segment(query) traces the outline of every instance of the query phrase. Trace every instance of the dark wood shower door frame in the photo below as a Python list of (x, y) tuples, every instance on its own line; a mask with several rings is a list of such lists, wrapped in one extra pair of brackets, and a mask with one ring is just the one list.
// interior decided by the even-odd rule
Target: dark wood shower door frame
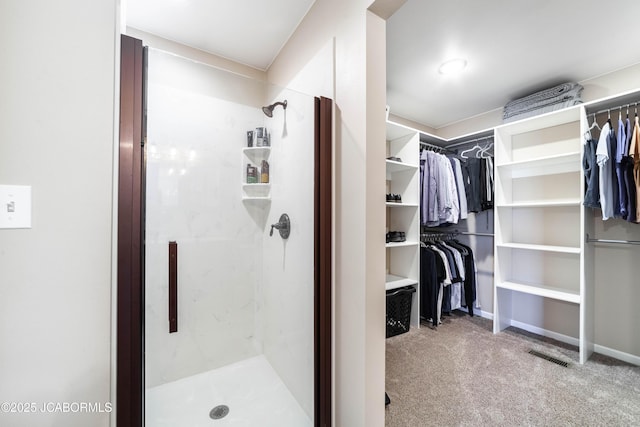
[(144, 97), (144, 49), (141, 41), (122, 35), (121, 40), (120, 102), (120, 119), (118, 172), (117, 299), (117, 329), (116, 390), (115, 415), (118, 427), (143, 426), (144, 393), (143, 336), (144, 314), (144, 167), (144, 125), (143, 121)]
[(314, 219), (314, 308), (315, 312), (314, 341), (315, 403), (314, 426), (319, 427), (330, 427), (332, 410), (331, 402), (332, 366), (332, 333), (331, 323), (332, 307), (332, 183), (332, 101), (326, 97), (315, 98), (315, 140)]
[[(142, 427), (144, 422), (144, 347), (143, 343), (144, 307), (144, 230), (145, 169), (146, 165), (144, 142), (146, 138), (145, 99), (146, 52), (140, 40), (121, 35), (120, 109), (120, 125), (118, 195), (117, 340), (116, 387), (115, 415), (118, 427)], [(315, 99), (315, 124), (314, 237), (314, 393), (315, 397), (314, 422), (315, 427), (330, 427), (332, 410), (331, 399), (332, 379), (331, 353), (332, 273), (332, 100), (323, 97)]]

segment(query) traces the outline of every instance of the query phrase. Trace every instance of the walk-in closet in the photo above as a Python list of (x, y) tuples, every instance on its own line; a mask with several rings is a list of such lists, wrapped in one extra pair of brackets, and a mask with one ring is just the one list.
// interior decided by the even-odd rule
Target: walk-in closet
[[(635, 279), (631, 261), (640, 233), (636, 212), (635, 172), (633, 136), (640, 91), (634, 91), (498, 126), (466, 140), (452, 142), (388, 121), (387, 139), (387, 291), (414, 285), (411, 325), (419, 327), (418, 301), (425, 299), (420, 294), (420, 276), (423, 272), (418, 249), (433, 241), (464, 240), (474, 251), (477, 288), (472, 308), (479, 314), (493, 319), (495, 333), (514, 325), (579, 345), (583, 364), (594, 350), (595, 316), (601, 305), (595, 301), (597, 282), (606, 282), (608, 266), (621, 260), (629, 260), (612, 273), (616, 283), (632, 283)], [(611, 183), (620, 197), (615, 203), (629, 206), (629, 215), (618, 213), (604, 220), (602, 208), (591, 206), (585, 199), (589, 141), (596, 143), (603, 128), (612, 131), (615, 138), (612, 120), (624, 131), (625, 148), (618, 158), (623, 160), (624, 172), (612, 151)], [(439, 170), (443, 163), (431, 162), (432, 156), (463, 168), (464, 186), (456, 185), (454, 172), (452, 179), (454, 195), (445, 194), (446, 175)], [(474, 184), (469, 171), (481, 169), (479, 186), (484, 187), (476, 207), (472, 207)], [(612, 355), (617, 354), (629, 361), (637, 360), (638, 355), (615, 347), (605, 351)], [(447, 212), (448, 217), (439, 222), (429, 218), (430, 210)], [(624, 304), (617, 304), (616, 312), (624, 316)], [(432, 207), (434, 203), (450, 203), (451, 206)], [(398, 233), (406, 233), (399, 242), (394, 239)], [(627, 192), (618, 191), (623, 185)], [(463, 210), (459, 200), (465, 201)], [(621, 288), (618, 295), (626, 295)]]
[[(633, 305), (638, 293), (635, 269), (640, 242), (640, 226), (637, 215), (637, 164), (640, 126), (636, 114), (640, 90), (633, 91), (501, 125), (457, 141), (448, 141), (390, 121), (387, 125), (387, 338), (425, 328), (445, 334), (453, 321), (475, 316), (489, 320), (492, 334), (517, 331), (554, 340), (558, 349), (567, 344), (574, 352), (559, 358), (536, 352), (544, 358), (579, 365), (586, 364), (595, 352), (628, 366), (639, 365), (636, 335), (633, 330), (637, 315)], [(597, 178), (589, 183), (591, 167), (610, 174), (610, 185), (618, 195), (604, 208), (605, 196), (589, 194), (603, 190)], [(617, 327), (619, 335), (603, 334), (603, 323), (609, 325), (620, 317), (631, 321)], [(601, 166), (606, 155), (612, 163), (608, 170)], [(404, 229), (406, 234), (402, 242), (393, 241)], [(444, 215), (439, 222), (428, 216), (433, 213)], [(474, 185), (472, 172), (482, 171)], [(389, 407), (401, 395), (391, 395)], [(423, 355), (416, 353), (411, 356), (419, 361)], [(607, 219), (605, 209), (615, 211)], [(448, 175), (438, 168), (449, 169)]]
[[(447, 31), (412, 29), (425, 5), (409, 0), (387, 23), (387, 87), (386, 180), (387, 426), (409, 425), (439, 411), (439, 391), (467, 396), (476, 413), (465, 408), (462, 416), (424, 421), (423, 426), (451, 422), (504, 423), (507, 416), (513, 423), (538, 425), (534, 418), (550, 416), (544, 405), (505, 410), (489, 402), (479, 403), (482, 392), (465, 375), (486, 383), (486, 388), (500, 387), (506, 398), (526, 402), (533, 391), (509, 390), (518, 375), (531, 384), (548, 375), (548, 381), (580, 383), (587, 391), (597, 389), (604, 376), (640, 378), (640, 312), (632, 306), (640, 299), (636, 265), (640, 257), (640, 55), (629, 54), (627, 61), (611, 53), (611, 64), (621, 61), (618, 68), (603, 68), (599, 74), (579, 74), (574, 64), (565, 64), (564, 54), (577, 62), (577, 52), (554, 53), (527, 78), (518, 79), (501, 69), (481, 81), (483, 54), (504, 51), (502, 46), (489, 47), (487, 33), (498, 32), (480, 6), (454, 12), (454, 4), (430, 8), (437, 16), (449, 16), (455, 27), (467, 25), (479, 41)], [(562, 409), (592, 417), (596, 424), (640, 423), (639, 388), (619, 380), (604, 399), (616, 398), (625, 407), (615, 420), (590, 409)], [(426, 37), (426, 31), (436, 52), (440, 42), (465, 40), (479, 51), (450, 47), (420, 60), (411, 58), (408, 37)], [(454, 77), (443, 75), (448, 62), (424, 79), (410, 67), (428, 64), (434, 68), (454, 50), (461, 68), (468, 68)], [(531, 18), (556, 20), (541, 4), (528, 8)], [(556, 377), (556, 366), (575, 368), (576, 378)], [(524, 5), (496, 1), (516, 15), (523, 12)], [(531, 41), (529, 54), (540, 59), (545, 50)], [(536, 390), (537, 400), (549, 399), (544, 382)], [(579, 15), (596, 19), (597, 9), (590, 6)], [(484, 98), (502, 99), (502, 104), (484, 108)], [(411, 395), (432, 396), (433, 403), (418, 403)], [(513, 25), (505, 22), (506, 33), (518, 38)], [(511, 364), (523, 370), (511, 379)], [(477, 22), (489, 23), (481, 30), (470, 24)], [(519, 87), (503, 83), (498, 78), (520, 83)], [(580, 423), (578, 415), (565, 421), (569, 424)], [(526, 72), (517, 64), (512, 64), (514, 72)], [(623, 10), (638, 8), (616, 3)], [(496, 363), (505, 364), (491, 375)], [(488, 92), (505, 90), (501, 97)], [(565, 47), (572, 43), (555, 39)], [(587, 394), (575, 400), (592, 398)]]

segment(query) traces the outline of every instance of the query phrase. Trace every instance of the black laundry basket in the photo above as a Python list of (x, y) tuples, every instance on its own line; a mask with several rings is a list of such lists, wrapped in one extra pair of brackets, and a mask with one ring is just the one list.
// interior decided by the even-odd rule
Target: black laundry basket
[(410, 323), (413, 293), (417, 292), (414, 285), (387, 291), (386, 296), (386, 338), (408, 332), (410, 328)]

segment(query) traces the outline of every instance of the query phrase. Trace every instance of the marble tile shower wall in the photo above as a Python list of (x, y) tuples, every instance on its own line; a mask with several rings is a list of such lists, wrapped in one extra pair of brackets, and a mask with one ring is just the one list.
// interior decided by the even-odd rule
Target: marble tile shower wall
[[(263, 352), (262, 340), (256, 334), (256, 297), (262, 277), (262, 247), (264, 224), (259, 211), (243, 204), (240, 191), (242, 163), (241, 150), (246, 130), (263, 124), (265, 118), (258, 106), (265, 93), (251, 88), (235, 97), (241, 98), (256, 93), (252, 103), (234, 102), (231, 95), (213, 88), (211, 80), (227, 78), (226, 87), (238, 86), (239, 76), (210, 75), (219, 71), (156, 51), (151, 51), (149, 62), (146, 231), (146, 313), (145, 318), (146, 386), (151, 387), (252, 357)], [(168, 243), (171, 239), (177, 241), (179, 266), (178, 333), (168, 334)]]
[(313, 334), (314, 328), (314, 259), (314, 105), (312, 97), (288, 90), (284, 90), (271, 94), (270, 102), (287, 99), (288, 105), (286, 112), (286, 134), (284, 134), (285, 112), (279, 108), (274, 110), (273, 118), (265, 120), (265, 124), (271, 131), (272, 139), (271, 166), (272, 198), (268, 224), (276, 223), (281, 213), (287, 213), (291, 220), (291, 236), (285, 241), (275, 234), (270, 238), (266, 232), (263, 244), (263, 276), (257, 321), (263, 338), (265, 356), (309, 417), (313, 420), (314, 348)]

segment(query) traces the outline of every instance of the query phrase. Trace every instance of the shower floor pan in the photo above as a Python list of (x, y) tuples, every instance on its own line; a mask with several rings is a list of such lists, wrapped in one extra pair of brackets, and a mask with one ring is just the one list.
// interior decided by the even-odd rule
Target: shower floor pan
[[(150, 427), (182, 427), (187, 426), (228, 427), (253, 427), (258, 426), (271, 427), (312, 427), (312, 422), (270, 365), (264, 356), (257, 356), (217, 369), (151, 388), (146, 391), (145, 412), (145, 426)], [(219, 419), (213, 419), (209, 416), (213, 409), (220, 405), (226, 405), (229, 409), (228, 414)]]

